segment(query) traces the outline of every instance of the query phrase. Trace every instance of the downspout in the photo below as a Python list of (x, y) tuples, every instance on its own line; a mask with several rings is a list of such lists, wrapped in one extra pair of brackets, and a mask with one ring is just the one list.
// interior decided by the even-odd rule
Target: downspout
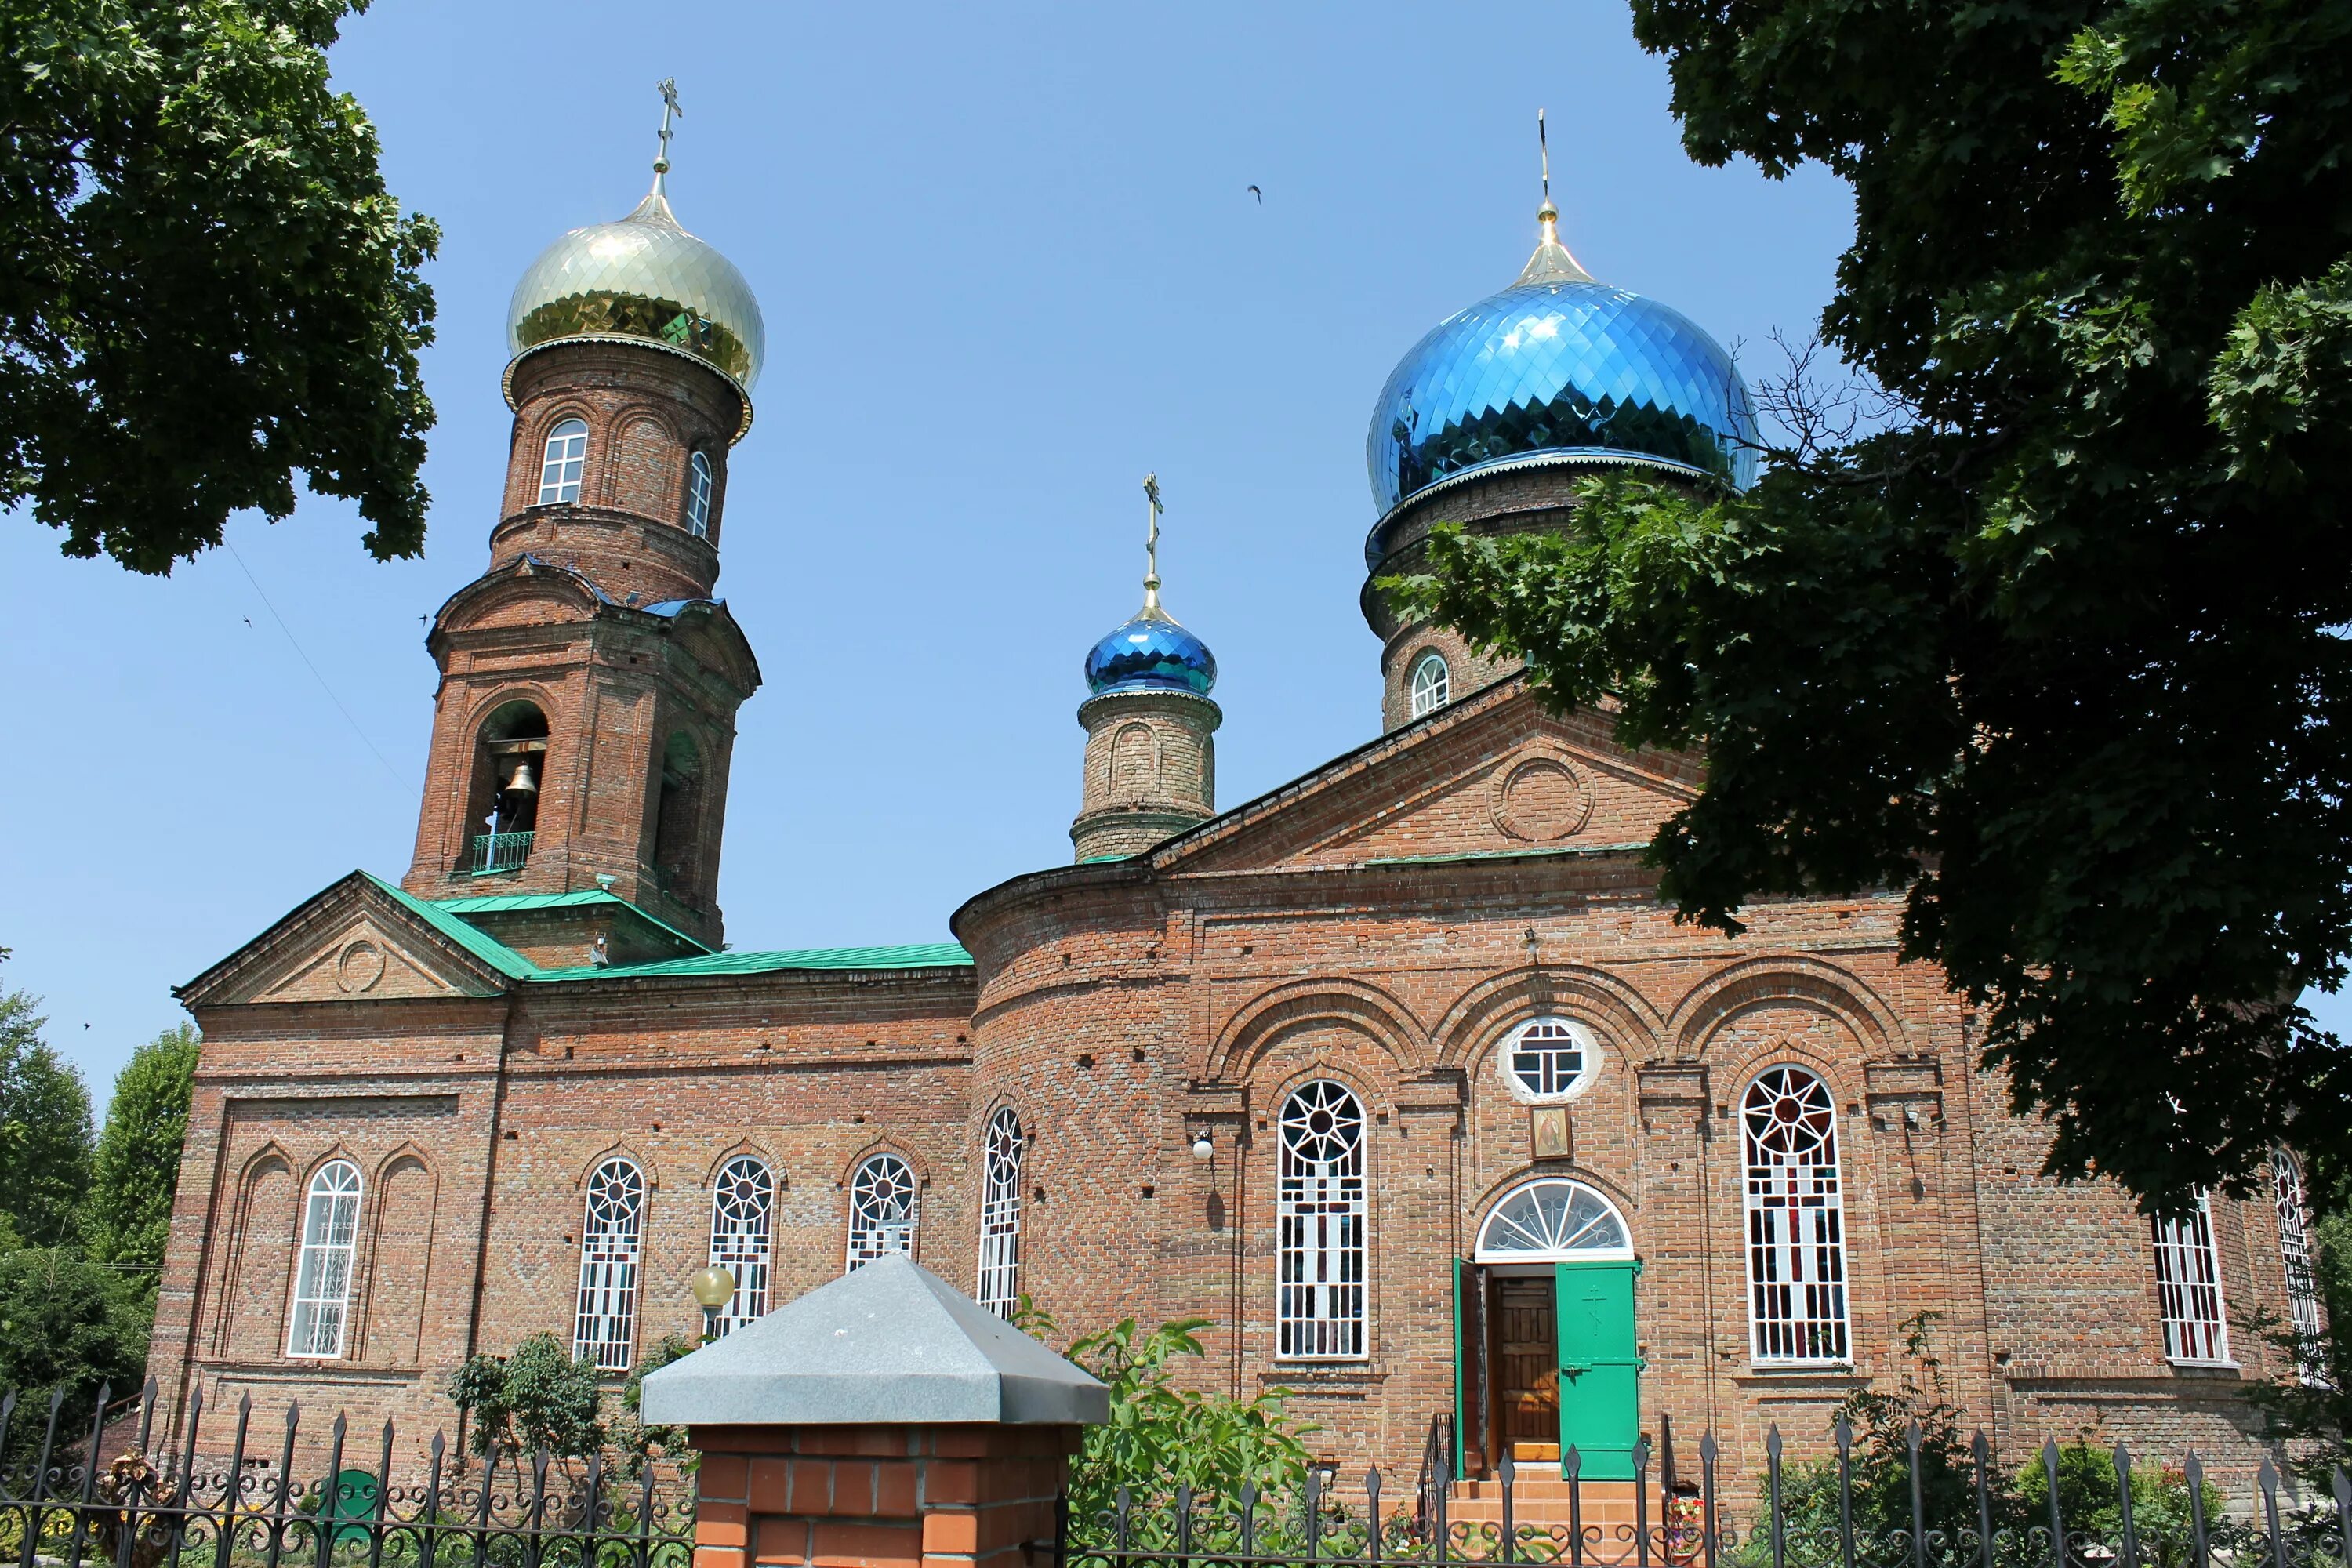
[[(465, 1341), (465, 1359), (468, 1361), (478, 1352), (478, 1337), (487, 1285), (487, 1265), (490, 1226), (497, 1187), (498, 1150), (502, 1135), (503, 1100), (507, 1082), (507, 1061), (519, 994), (515, 983), (510, 983), (507, 994), (507, 1007), (501, 1025), (492, 1082), (492, 1102), (480, 1207), (478, 1218), (478, 1239), (475, 1274)], [(461, 1407), (457, 1414), (457, 1445), (460, 1462), (466, 1450), (468, 1413)]]

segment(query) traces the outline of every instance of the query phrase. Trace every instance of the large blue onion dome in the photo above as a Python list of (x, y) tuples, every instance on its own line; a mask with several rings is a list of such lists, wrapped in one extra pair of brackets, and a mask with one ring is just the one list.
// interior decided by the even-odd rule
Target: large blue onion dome
[(1148, 586), (1145, 605), (1136, 617), (1104, 636), (1087, 654), (1084, 668), (1090, 693), (1097, 695), (1114, 691), (1171, 690), (1207, 696), (1213, 687), (1217, 671), (1214, 658), (1204, 643), (1171, 617), (1159, 605), (1155, 582)]
[(1742, 489), (1755, 480), (1757, 427), (1753, 402), (1730, 356), (1706, 331), (1671, 307), (1594, 280), (1557, 239), (1555, 210), (1547, 200), (1539, 215), (1541, 242), (1512, 286), (1449, 317), (1426, 334), (1399, 363), (1379, 396), (1368, 436), (1368, 462), (1374, 496), (1383, 515), (1415, 492), (1451, 476), (1521, 462), (1637, 463), (1725, 479)]

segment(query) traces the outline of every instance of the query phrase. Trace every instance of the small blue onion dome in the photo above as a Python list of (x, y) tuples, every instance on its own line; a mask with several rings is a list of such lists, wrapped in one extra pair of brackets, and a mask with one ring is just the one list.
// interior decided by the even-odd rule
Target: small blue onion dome
[(1084, 672), (1092, 695), (1114, 691), (1164, 690), (1186, 691), (1206, 697), (1213, 688), (1216, 675), (1215, 660), (1208, 647), (1160, 607), (1153, 593), (1138, 616), (1104, 636), (1087, 655)]
[(1634, 462), (1720, 479), (1744, 489), (1755, 479), (1757, 425), (1752, 399), (1729, 355), (1705, 330), (1666, 305), (1595, 281), (1557, 239), (1555, 211), (1548, 200), (1539, 215), (1541, 243), (1514, 285), (1451, 316), (1426, 334), (1399, 363), (1379, 396), (1368, 435), (1368, 463), (1374, 497), (1383, 515), (1418, 490), (1451, 476), (1542, 454), (1544, 460), (1603, 464)]

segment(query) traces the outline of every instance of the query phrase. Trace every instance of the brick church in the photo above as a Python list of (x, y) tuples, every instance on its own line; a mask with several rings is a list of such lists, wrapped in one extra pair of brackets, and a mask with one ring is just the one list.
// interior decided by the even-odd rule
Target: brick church
[[(1373, 586), (1445, 519), (1496, 531), (1556, 526), (1584, 475), (1616, 465), (1710, 485), (1753, 479), (1755, 414), (1729, 355), (1686, 316), (1588, 276), (1539, 211), (1539, 242), (1515, 282), (1432, 328), (1378, 393), (1367, 445), (1374, 501), (1360, 594), (1379, 648), (1384, 732), (1254, 801), (1215, 804), (1215, 661), (1145, 578), (1141, 608), (1087, 656), (1074, 859), (977, 892), (951, 916), (956, 943), (775, 952), (726, 945), (718, 895), (732, 738), (760, 664), (717, 588), (732, 455), (751, 428), (765, 332), (750, 284), (671, 213), (660, 165), (635, 211), (559, 238), (522, 276), (509, 311), (512, 458), (487, 568), (441, 605), (425, 641), (439, 685), (413, 860), (396, 880), (352, 872), (180, 988), (205, 1037), (152, 1352), (166, 1401), (397, 1416), (404, 1444), (453, 1423), (443, 1380), (464, 1358), (552, 1329), (617, 1382), (665, 1334), (726, 1331), (877, 1255), (904, 1252), (1002, 1312), (1026, 1294), (1069, 1330), (1197, 1316), (1213, 1321), (1202, 1382), (1242, 1396), (1279, 1386), (1349, 1475), (1375, 1461), (1410, 1481), (1437, 1417), (1452, 1419), (1468, 1474), (1579, 1447), (1589, 1475), (1623, 1474), (1637, 1433), (1715, 1430), (1735, 1473), (1756, 1468), (1769, 1424), (1815, 1451), (1842, 1397), (1920, 1374), (1906, 1326), (1926, 1317), (1951, 1395), (2015, 1463), (2030, 1444), (2092, 1430), (2169, 1454), (2192, 1442), (2226, 1473), (2255, 1457), (2242, 1388), (2288, 1369), (2235, 1323), (2255, 1310), (2315, 1322), (2299, 1166), (2281, 1150), (2264, 1192), (2151, 1223), (2115, 1189), (2043, 1180), (2044, 1129), (2005, 1113), (2005, 1085), (1976, 1070), (1977, 1026), (1931, 968), (1897, 963), (1898, 897), (1769, 902), (1738, 939), (1673, 922), (1639, 851), (1700, 784), (1700, 758), (1621, 749), (1604, 715), (1546, 712), (1516, 670), (1397, 612)], [(737, 1281), (733, 1300), (705, 1316), (687, 1280), (716, 1261)]]

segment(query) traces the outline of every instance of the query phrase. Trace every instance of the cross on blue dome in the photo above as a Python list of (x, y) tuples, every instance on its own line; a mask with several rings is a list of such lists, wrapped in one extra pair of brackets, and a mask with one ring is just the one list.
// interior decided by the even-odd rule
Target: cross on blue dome
[(1645, 464), (1723, 479), (1742, 489), (1755, 481), (1757, 429), (1753, 402), (1730, 356), (1704, 329), (1668, 306), (1594, 280), (1557, 240), (1554, 210), (1546, 201), (1538, 250), (1514, 285), (1451, 316), (1426, 334), (1397, 365), (1378, 399), (1368, 433), (1367, 458), (1374, 497), (1383, 515), (1415, 492), (1454, 475), (1525, 459)]

